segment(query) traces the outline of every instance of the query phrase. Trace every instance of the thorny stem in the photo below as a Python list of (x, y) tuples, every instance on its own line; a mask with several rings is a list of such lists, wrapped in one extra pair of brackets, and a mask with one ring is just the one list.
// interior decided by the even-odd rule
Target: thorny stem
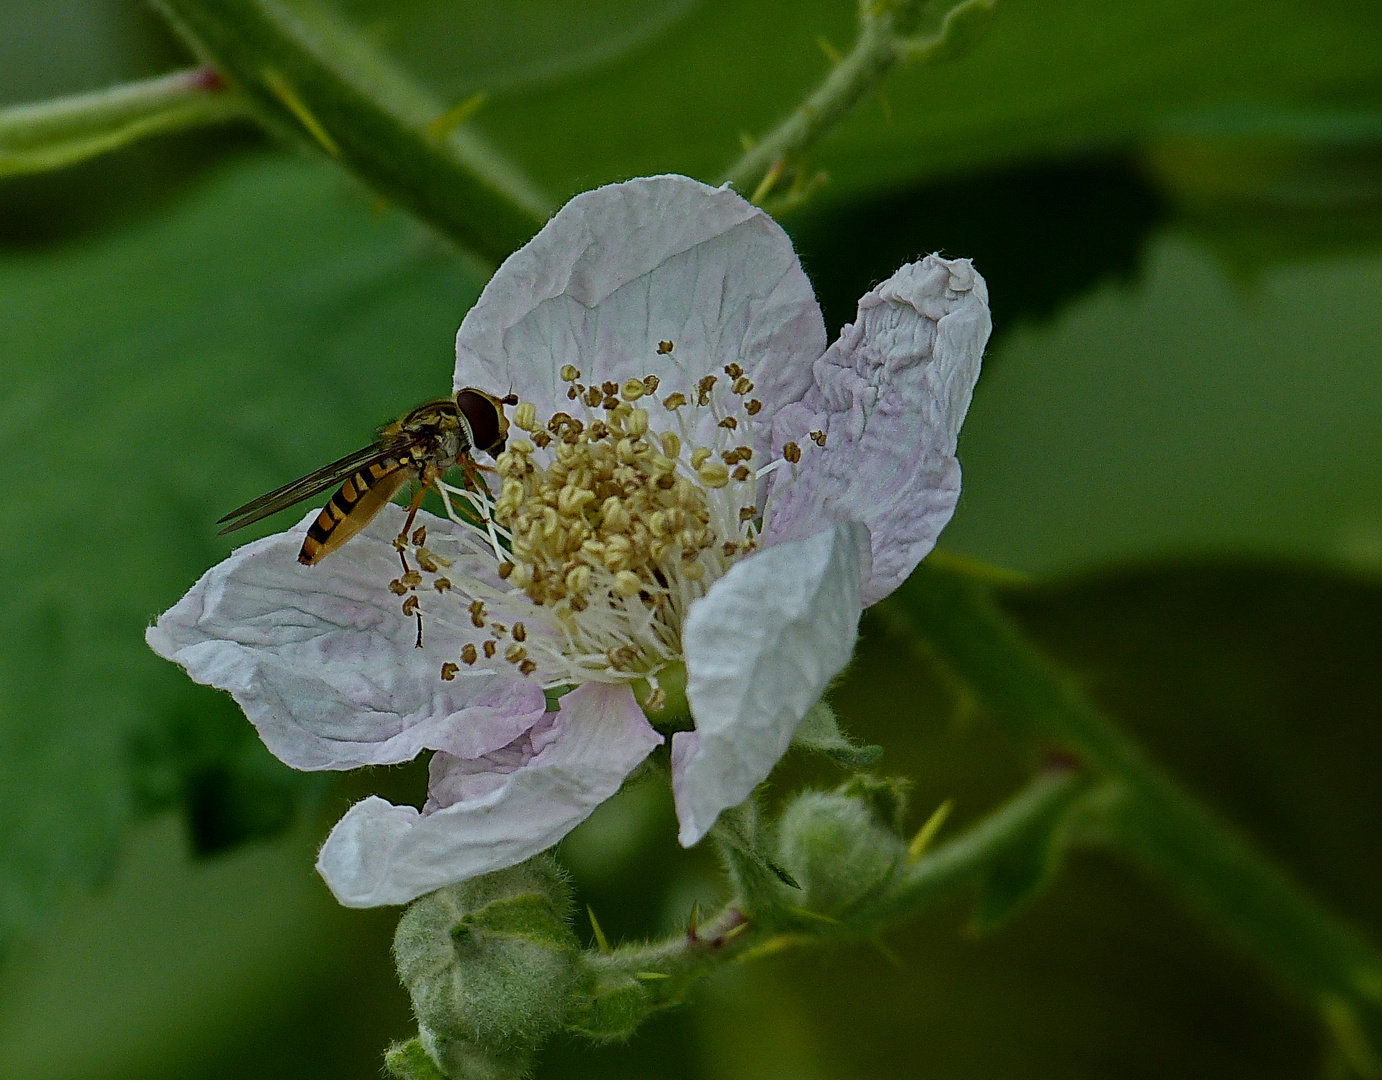
[(254, 104), (258, 118), (281, 131), (315, 144), (379, 192), (480, 254), (499, 261), (530, 238), (551, 212), (548, 202), (518, 170), (468, 128), (451, 126), (453, 119), (464, 115), (436, 100), (347, 26), (313, 2), (287, 4), (279, 0), (156, 0), (188, 43)]
[(58, 169), (122, 147), (147, 136), (248, 117), (252, 112), (247, 98), (230, 91), (211, 67), (199, 67), (152, 79), (55, 100), (0, 109), (0, 177)]
[(1300, 992), (1317, 1009), (1360, 1074), (1376, 1075), (1374, 1047), (1382, 1029), (1382, 958), (1363, 936), (1321, 905), (1232, 826), (1172, 780), (1139, 747), (1057, 673), (1024, 639), (997, 607), (984, 586), (956, 572), (925, 564), (879, 610), (885, 622), (915, 641), (923, 641), (944, 660), (996, 718), (1026, 738), (1051, 743), (1076, 756), (1094, 775), (1111, 781), (1114, 793), (1098, 823), (1110, 841), (1269, 971)]
[(747, 151), (722, 178), (761, 205), (787, 178), (792, 180), (791, 188), (774, 208), (780, 213), (798, 206), (822, 178), (808, 176), (801, 168), (805, 153), (848, 114), (867, 93), (879, 84), (891, 69), (900, 62), (919, 63), (935, 62), (955, 57), (972, 42), (997, 0), (961, 0), (946, 12), (934, 36), (909, 36), (901, 31), (924, 5), (918, 0), (860, 0), (859, 34), (852, 49), (836, 63), (825, 80), (787, 117)]
[(1085, 780), (1075, 769), (1043, 773), (1005, 804), (961, 834), (916, 860), (900, 860), (896, 875), (868, 905), (866, 914), (846, 922), (790, 907), (775, 914), (772, 920), (756, 920), (744, 914), (745, 901), (737, 896), (707, 923), (657, 943), (617, 947), (609, 952), (587, 952), (588, 961), (599, 973), (628, 975), (645, 980), (650, 1011), (677, 1003), (691, 982), (722, 964), (774, 953), (789, 948), (872, 934), (910, 920), (933, 905), (974, 885), (1011, 852), (1012, 846), (1032, 827), (1083, 787)]

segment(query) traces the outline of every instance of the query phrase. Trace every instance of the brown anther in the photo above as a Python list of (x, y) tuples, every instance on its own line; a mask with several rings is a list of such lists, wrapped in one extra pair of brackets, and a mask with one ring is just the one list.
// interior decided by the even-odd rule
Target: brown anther
[(739, 515), (739, 522), (744, 523), (754, 520), (757, 516), (756, 508), (751, 506), (746, 506), (741, 508)]
[(663, 400), (663, 404), (664, 408), (673, 411), (686, 405), (689, 402), (685, 395), (679, 392), (675, 392)]
[(433, 586), (438, 593), (444, 593), (452, 587), (452, 584), (448, 578), (442, 577), (438, 577), (433, 581)]
[(747, 446), (738, 446), (737, 451), (738, 457), (741, 462), (747, 462), (751, 460), (753, 456), (753, 451), (751, 447)]
[(531, 676), (537, 669), (537, 664), (530, 659), (525, 659), (519, 665), (519, 670), (523, 676)]
[(809, 436), (815, 444), (823, 448), (826, 444), (827, 437), (825, 431), (812, 431)]
[(555, 435), (559, 435), (566, 424), (570, 423), (572, 418), (569, 414), (560, 411), (553, 414), (546, 425), (549, 432)]
[(609, 433), (609, 426), (602, 420), (597, 419), (591, 422), (587, 430), (588, 439), (593, 442), (599, 441), (605, 438)]
[(486, 625), (484, 604), (481, 600), (475, 599), (469, 606), (472, 624), (477, 628), (481, 628)]
[(620, 404), (620, 399), (616, 396), (611, 395), (605, 397), (601, 403), (601, 407), (608, 411), (616, 410)]
[(674, 343), (669, 340), (663, 340), (658, 343), (657, 352), (660, 355), (665, 355), (671, 353), (674, 348)]
[(601, 388), (605, 396), (617, 396), (619, 389), (619, 385), (613, 381), (606, 381), (601, 384)]
[(582, 397), (583, 402), (589, 407), (593, 408), (599, 405), (605, 396), (599, 387), (592, 385), (587, 389)]
[(460, 669), (458, 665), (453, 662), (445, 662), (441, 667), (440, 675), (443, 681), (453, 681)]
[(420, 526), (414, 530), (412, 537), (412, 542), (415, 547), (420, 547), (425, 544), (427, 536), (427, 531), (425, 526)]
[(493, 658), (497, 651), (495, 642), (492, 640), (486, 640), (482, 646), (482, 650), (486, 658)]
[(738, 422), (736, 418), (732, 416), (726, 416), (719, 422), (718, 426), (731, 430), (737, 429)]
[(521, 642), (526, 641), (526, 626), (521, 622), (515, 624), (512, 630), (512, 636), (514, 641)]
[(403, 596), (408, 590), (401, 580), (395, 579), (390, 581), (388, 587), (391, 592), (399, 596)]
[(725, 366), (723, 370), (731, 379), (737, 379), (743, 375), (743, 370), (741, 366), (736, 363), (732, 363)]
[(505, 651), (504, 656), (507, 662), (517, 664), (527, 657), (526, 650), (523, 646), (515, 644), (508, 647)]
[(402, 607), (402, 614), (410, 616), (416, 614), (419, 609), (420, 605), (417, 595), (410, 595), (404, 601)]
[(745, 411), (751, 416), (757, 415), (762, 408), (762, 402), (757, 399), (750, 399), (745, 405)]
[(784, 459), (793, 464), (800, 462), (801, 458), (801, 451), (799, 445), (794, 442), (789, 442), (783, 445), (783, 455)]
[(707, 375), (700, 380), (697, 385), (698, 405), (705, 406), (710, 403), (712, 391), (717, 380), (715, 375)]
[(552, 436), (546, 431), (538, 431), (533, 434), (532, 440), (536, 447), (544, 449), (552, 443)]
[(514, 564), (507, 560), (499, 564), (497, 569), (497, 573), (501, 580), (507, 580), (512, 573), (514, 568)]
[(734, 558), (739, 552), (739, 547), (737, 543), (732, 541), (726, 541), (722, 547), (722, 552), (725, 558)]
[(732, 475), (735, 480), (741, 482), (747, 481), (751, 475), (751, 470), (746, 466), (741, 464), (733, 471)]
[(653, 712), (661, 711), (666, 705), (667, 696), (663, 688), (657, 687), (650, 694), (644, 704), (646, 709)]
[(417, 560), (422, 570), (428, 573), (437, 573), (439, 569), (439, 565), (433, 558), (430, 553), (424, 550), (417, 551)]
[(581, 377), (581, 373), (574, 365), (568, 364), (564, 364), (560, 370), (560, 377), (563, 381), (570, 382), (574, 382)]
[(464, 663), (468, 665), (473, 665), (478, 660), (478, 653), (474, 644), (467, 643), (461, 650), (461, 658)]
[(501, 623), (495, 622), (490, 625), (490, 632), (495, 638), (500, 638), (506, 635), (507, 631), (507, 627)]
[(660, 384), (660, 380), (658, 376), (654, 374), (649, 374), (642, 379), (646, 394), (653, 395), (657, 390)]
[(754, 384), (746, 377), (741, 376), (735, 379), (731, 390), (737, 395), (742, 396), (751, 392), (754, 388)]
[(392, 542), (395, 550), (401, 553), (407, 548), (407, 539), (406, 535), (395, 536)]
[(567, 390), (567, 396), (569, 400), (574, 400), (578, 398), (580, 393), (576, 386), (572, 385)]
[(422, 576), (418, 571), (410, 569), (402, 576), (401, 581), (403, 585), (410, 589), (416, 588), (422, 581)]

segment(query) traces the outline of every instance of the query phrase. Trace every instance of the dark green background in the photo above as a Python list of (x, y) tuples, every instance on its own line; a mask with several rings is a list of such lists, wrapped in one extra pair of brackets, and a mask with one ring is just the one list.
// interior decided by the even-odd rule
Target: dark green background
[[(1348, 917), (1382, 932), (1377, 840), (1382, 822), (1382, 583), (1382, 23), (1372, 2), (1002, 0), (992, 33), (968, 59), (942, 69), (898, 72), (815, 155), (832, 180), (812, 209), (788, 221), (834, 329), (869, 285), (926, 250), (973, 256), (992, 289), (996, 336), (961, 444), (967, 489), (944, 547), (1039, 575), (1039, 586), (1008, 596), (1014, 614), (1169, 765)], [(0, 182), (0, 445), (10, 476), (0, 532), (0, 1075), (40, 1078), (378, 1076), (382, 1046), (410, 1029), (386, 950), (396, 913), (338, 910), (310, 868), (315, 845), (349, 800), (373, 789), (415, 797), (416, 768), (331, 779), (294, 774), (268, 757), (234, 707), (146, 651), (141, 629), (230, 547), (208, 524), (231, 506), (355, 446), (376, 422), (449, 385), (452, 337), (485, 272), (307, 152), (275, 148), (246, 128), (163, 139), (59, 174)], [(738, 1078), (1314, 1077), (1331, 1068), (1308, 1015), (1120, 864), (1086, 855), (1019, 921), (987, 940), (968, 937), (961, 903), (872, 948), (783, 956), (726, 971), (624, 1048), (550, 1047), (539, 1076)], [(850, 1), (608, 0), (500, 4), (339, 0), (339, 8), (447, 101), (489, 92), (475, 125), (559, 196), (626, 175), (677, 169), (712, 180), (733, 159), (740, 131), (761, 132), (827, 70), (817, 36), (845, 48), (853, 21)], [(916, 780), (917, 819), (951, 796), (961, 825), (1000, 800), (1025, 776), (1026, 757), (867, 620), (861, 656), (832, 697), (854, 734), (888, 748), (882, 766)], [(0, 105), (169, 70), (187, 59), (150, 12), (122, 0), (0, 4)], [(655, 933), (717, 894), (712, 860), (676, 849), (665, 795), (645, 785), (626, 792), (562, 845), (582, 892), (612, 935)], [(773, 792), (837, 777), (819, 761), (790, 761)]]

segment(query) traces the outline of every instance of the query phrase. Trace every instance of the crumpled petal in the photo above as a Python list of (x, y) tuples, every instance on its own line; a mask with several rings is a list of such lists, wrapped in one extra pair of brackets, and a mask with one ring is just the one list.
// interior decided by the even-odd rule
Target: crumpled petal
[[(575, 196), (526, 245), (503, 263), (463, 321), (457, 336), (456, 388), (475, 386), (498, 393), (513, 391), (547, 417), (557, 411), (577, 412), (558, 373), (568, 363), (581, 370), (583, 384), (618, 383), (656, 373), (661, 382), (656, 396), (689, 391), (708, 373), (725, 382), (724, 366), (737, 362), (755, 385), (751, 395), (764, 403), (756, 430), (744, 432), (761, 458), (768, 451), (768, 420), (782, 405), (799, 400), (810, 383), (810, 365), (826, 347), (824, 324), (810, 284), (783, 229), (768, 216), (728, 188), (714, 188), (682, 176), (658, 176), (607, 186)], [(715, 419), (704, 409), (697, 441), (711, 446)], [(661, 341), (673, 342), (671, 354), (657, 352)]]
[[(960, 468), (955, 456), (957, 436), (972, 394), (991, 327), (985, 283), (968, 260), (946, 260), (934, 255), (907, 265), (860, 300), (857, 319), (813, 366), (813, 384), (799, 404), (789, 405), (773, 419), (773, 446), (777, 453), (787, 441), (797, 442), (803, 454), (795, 476), (781, 468), (773, 475), (764, 538), (765, 546), (812, 533), (830, 521), (859, 520), (869, 526), (872, 543), (872, 573), (865, 578), (862, 597), (867, 607), (894, 591), (931, 549), (953, 512), (960, 491)], [(810, 432), (825, 432), (824, 448), (811, 441)]]
[[(462, 640), (453, 629), (427, 623), (424, 648), (415, 648), (415, 622), (400, 612), (400, 600), (386, 587), (401, 569), (392, 543), (405, 513), (391, 504), (359, 535), (319, 565), (306, 567), (296, 562), (305, 524), (318, 513), (311, 511), (298, 528), (247, 544), (209, 571), (145, 635), (154, 652), (183, 666), (193, 680), (230, 692), (276, 757), (299, 770), (340, 769), (410, 760), (425, 748), (475, 756), (508, 744), (542, 719), (546, 699), (538, 683), (464, 670), (451, 682), (440, 679), (441, 664), (457, 657)], [(445, 534), (451, 523), (420, 513), (418, 521), (435, 534)]]
[(446, 885), (510, 866), (552, 846), (618, 790), (624, 779), (663, 739), (650, 727), (627, 685), (589, 683), (562, 697), (559, 710), (517, 743), (472, 762), (441, 754), (434, 756), (429, 803), (423, 812), (372, 796), (354, 805), (333, 829), (319, 855), (317, 868), (337, 899), (349, 908), (401, 904)]
[(734, 565), (688, 613), (682, 632), (687, 669), (687, 696), (697, 731), (674, 734), (672, 748), (674, 797), (680, 825), (679, 840), (685, 847), (700, 841), (723, 809), (740, 804), (766, 777), (788, 747), (801, 720), (853, 654), (861, 611), (860, 580), (868, 572), (869, 538), (866, 526), (845, 521), (807, 538), (780, 543)]

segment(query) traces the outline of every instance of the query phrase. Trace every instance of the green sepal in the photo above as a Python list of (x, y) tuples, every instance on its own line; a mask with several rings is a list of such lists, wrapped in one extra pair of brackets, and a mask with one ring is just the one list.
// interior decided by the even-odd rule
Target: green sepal
[(566, 1030), (597, 1042), (625, 1041), (649, 1017), (653, 1002), (646, 985), (635, 976), (622, 972), (592, 972), (590, 978), (574, 996), (565, 1024)]
[(384, 1057), (386, 1072), (397, 1080), (446, 1080), (445, 1076), (428, 1054), (419, 1037), (403, 1042), (395, 1043), (386, 1050)]
[(755, 800), (751, 798), (744, 803), (722, 813), (710, 833), (717, 846), (745, 914), (764, 925), (774, 923), (785, 907), (795, 902), (794, 892), (800, 889), (798, 881), (771, 853), (771, 848), (762, 828)]
[(846, 768), (857, 769), (866, 767), (877, 761), (884, 751), (881, 746), (856, 744), (844, 734), (832, 709), (825, 701), (819, 701), (804, 717), (792, 741), (792, 746), (824, 754)]

